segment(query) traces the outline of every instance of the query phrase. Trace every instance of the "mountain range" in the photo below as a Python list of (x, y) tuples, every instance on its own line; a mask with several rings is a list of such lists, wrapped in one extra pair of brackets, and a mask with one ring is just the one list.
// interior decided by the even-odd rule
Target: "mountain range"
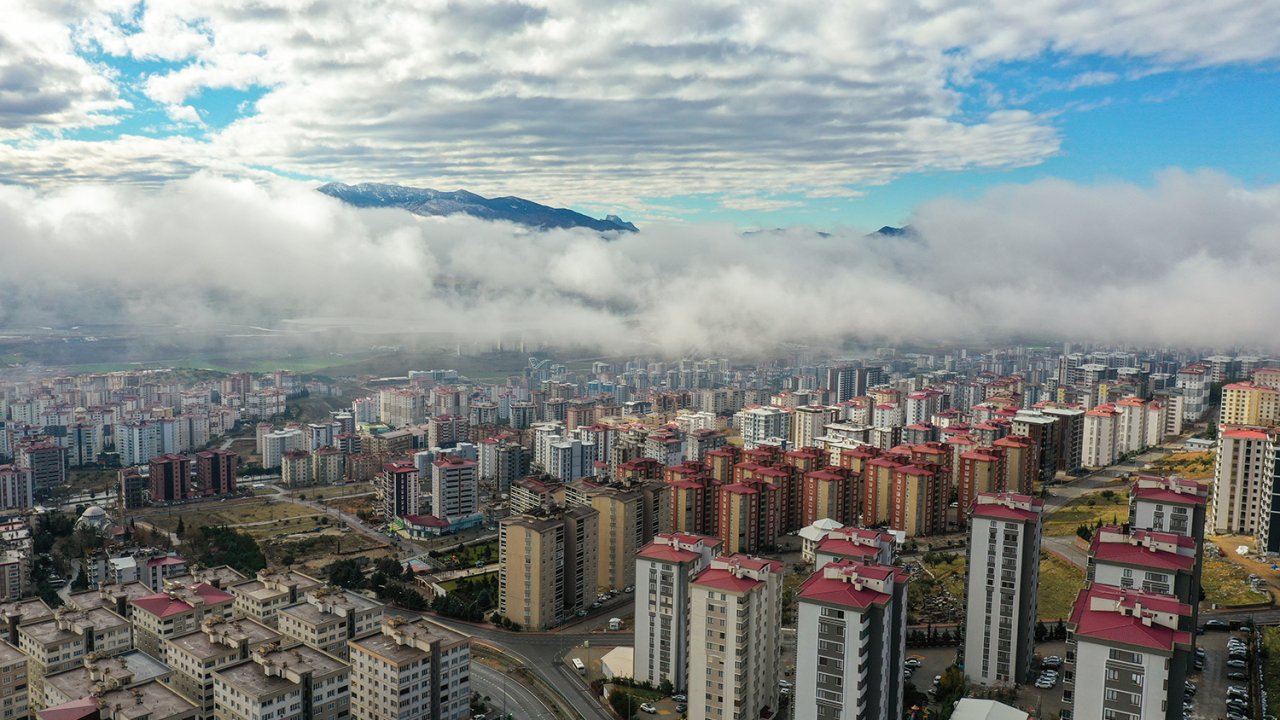
[(565, 208), (555, 208), (517, 197), (488, 198), (463, 190), (449, 192), (387, 184), (369, 183), (350, 185), (335, 182), (321, 186), (317, 190), (355, 207), (368, 208), (400, 208), (421, 216), (446, 216), (460, 213), (486, 220), (511, 222), (539, 230), (582, 227), (601, 232), (617, 231), (638, 232), (638, 227), (612, 214), (600, 220)]

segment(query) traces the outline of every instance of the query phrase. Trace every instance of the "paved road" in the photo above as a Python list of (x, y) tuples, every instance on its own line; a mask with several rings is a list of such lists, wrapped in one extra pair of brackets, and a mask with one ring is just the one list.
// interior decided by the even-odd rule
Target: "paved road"
[(490, 714), (502, 718), (508, 713), (522, 720), (556, 720), (554, 713), (535, 695), (516, 680), (509, 678), (505, 673), (474, 660), (471, 666), (471, 680), (472, 690), (489, 699)]

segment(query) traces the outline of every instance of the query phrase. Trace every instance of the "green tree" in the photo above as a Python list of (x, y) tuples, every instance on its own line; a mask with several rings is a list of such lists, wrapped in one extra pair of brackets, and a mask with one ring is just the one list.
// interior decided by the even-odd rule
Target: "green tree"
[(642, 702), (633, 694), (629, 691), (615, 686), (609, 697), (609, 701), (611, 706), (616, 713), (625, 720), (631, 720), (636, 717), (637, 712)]
[(252, 575), (268, 566), (265, 557), (252, 536), (224, 526), (204, 526), (196, 529), (190, 535), (190, 541), (184, 544), (187, 549), (188, 558), (205, 567), (215, 567), (221, 565), (227, 565), (246, 575)]
[(357, 559), (340, 559), (326, 567), (327, 578), (330, 583), (349, 589), (357, 590), (366, 587), (366, 582), (361, 564)]
[(175, 530), (175, 535), (180, 538), (185, 537), (185, 524), (184, 520), (180, 515), (179, 521)]

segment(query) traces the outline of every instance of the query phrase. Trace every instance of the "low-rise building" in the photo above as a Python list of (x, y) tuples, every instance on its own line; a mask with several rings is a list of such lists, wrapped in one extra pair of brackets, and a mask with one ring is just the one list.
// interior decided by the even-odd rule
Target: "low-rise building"
[(28, 657), (15, 646), (7, 642), (0, 641), (0, 698), (3, 698), (3, 707), (0, 707), (0, 720), (26, 720), (29, 711), (28, 670)]
[(207, 584), (199, 583), (188, 586), (172, 582), (165, 591), (135, 599), (130, 602), (135, 644), (138, 648), (164, 660), (164, 639), (188, 633), (199, 629), (206, 618), (217, 619), (231, 619), (234, 598), (231, 594)]
[(173, 673), (167, 681), (173, 688), (198, 706), (201, 717), (206, 719), (215, 717), (213, 673), (222, 668), (248, 659), (252, 648), (279, 639), (279, 633), (258, 623), (246, 619), (230, 620), (211, 619), (204, 622), (199, 630), (179, 636), (167, 638), (164, 642), (166, 660)]
[(51, 617), (33, 622), (25, 622), (17, 627), (18, 647), (28, 656), (29, 696), (31, 706), (37, 710), (43, 707), (43, 677), (79, 667), (86, 655), (97, 652), (113, 655), (132, 649), (131, 627), (128, 620), (105, 608), (95, 608), (87, 611), (56, 610)]

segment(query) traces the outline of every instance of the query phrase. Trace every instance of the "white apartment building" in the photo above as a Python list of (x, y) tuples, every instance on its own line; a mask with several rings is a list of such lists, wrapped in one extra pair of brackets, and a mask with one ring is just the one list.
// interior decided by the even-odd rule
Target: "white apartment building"
[(688, 630), (690, 583), (695, 576), (708, 566), (722, 544), (718, 538), (687, 534), (660, 534), (636, 554), (636, 608), (634, 624), (634, 671), (636, 680), (657, 686), (668, 680), (675, 692), (684, 692), (686, 688), (689, 634)]
[(583, 477), (594, 475), (594, 446), (586, 444), (576, 439), (560, 439), (549, 443), (544, 468), (547, 473), (565, 483)]
[(412, 623), (393, 617), (384, 620), (379, 633), (351, 640), (348, 645), (351, 664), (351, 714), (354, 720), (414, 720), (420, 718), (435, 720), (460, 720), (469, 717), (471, 693), (470, 674), (471, 657), (469, 640), (463, 636), (419, 622)]
[(1194, 642), (1192, 633), (1179, 629), (1184, 617), (1191, 616), (1191, 608), (1174, 597), (1095, 584), (1079, 591), (1068, 626), (1068, 647), (1065, 667), (1063, 701), (1071, 709), (1062, 711), (1065, 720), (1180, 720), (1183, 716), (1183, 692), (1188, 655)]
[(972, 683), (990, 686), (1009, 686), (1026, 681), (1034, 653), (1036, 614), (1044, 505), (1040, 499), (1014, 493), (979, 493), (976, 497), (971, 516), (967, 589), (965, 672)]
[(118, 428), (115, 444), (122, 466), (128, 466), (145, 464), (152, 458), (163, 454), (160, 426), (150, 421), (126, 422)]
[(715, 559), (693, 579), (690, 590), (688, 688), (688, 717), (692, 720), (743, 720), (759, 718), (765, 710), (776, 710), (780, 678), (782, 566), (780, 562), (740, 555), (734, 555)]
[(846, 560), (822, 566), (802, 584), (797, 592), (798, 609), (795, 714), (796, 720), (897, 720), (903, 716), (905, 643), (907, 612), (907, 573), (900, 568)]
[(837, 422), (840, 412), (838, 408), (818, 405), (797, 407), (791, 416), (790, 439), (792, 448), (804, 448), (818, 446), (817, 438), (824, 436), (826, 432), (825, 428), (828, 424)]
[(893, 564), (897, 542), (892, 534), (881, 530), (853, 527), (840, 527), (824, 531), (823, 536), (814, 543), (812, 550), (812, 559), (818, 569), (829, 563), (847, 560), (884, 565)]
[(1190, 365), (1179, 370), (1176, 377), (1176, 387), (1182, 391), (1183, 403), (1183, 421), (1190, 423), (1199, 421), (1208, 410), (1211, 386), (1207, 367), (1202, 365)]
[(277, 468), (281, 466), (283, 454), (288, 451), (303, 450), (307, 442), (305, 434), (299, 429), (287, 429), (263, 434), (262, 439), (262, 464), (264, 468)]
[(343, 720), (350, 715), (349, 666), (340, 660), (302, 644), (287, 646), (280, 640), (274, 640), (251, 649), (250, 659), (213, 671), (215, 717), (219, 720)]
[(454, 521), (472, 517), (479, 512), (479, 493), (477, 473), (478, 462), (450, 455), (433, 462), (432, 469), (433, 515), (438, 518)]
[(1113, 464), (1119, 456), (1117, 439), (1118, 435), (1117, 429), (1119, 412), (1112, 405), (1099, 405), (1085, 413), (1083, 427), (1082, 465), (1086, 467), (1101, 467)]
[(790, 431), (790, 413), (781, 408), (772, 406), (747, 408), (735, 414), (734, 423), (741, 433), (744, 449), (753, 449), (764, 444), (777, 444), (777, 440), (789, 438)]

